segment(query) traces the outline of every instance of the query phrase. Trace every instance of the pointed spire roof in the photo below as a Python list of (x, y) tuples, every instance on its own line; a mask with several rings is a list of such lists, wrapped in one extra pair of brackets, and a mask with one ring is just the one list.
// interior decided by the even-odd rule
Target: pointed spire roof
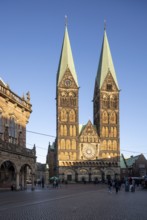
[(112, 75), (118, 89), (119, 89), (119, 88), (116, 76), (115, 69), (114, 67), (112, 58), (110, 49), (108, 40), (106, 32), (106, 28), (104, 28), (104, 34), (102, 47), (100, 56), (98, 69), (96, 79), (100, 90), (100, 88), (101, 88), (106, 77), (109, 71)]
[(78, 87), (78, 83), (77, 76), (74, 64), (72, 53), (69, 37), (68, 33), (67, 24), (65, 26), (65, 30), (63, 42), (62, 47), (60, 58), (58, 69), (57, 76), (57, 85), (59, 85), (67, 68), (69, 68), (70, 71)]

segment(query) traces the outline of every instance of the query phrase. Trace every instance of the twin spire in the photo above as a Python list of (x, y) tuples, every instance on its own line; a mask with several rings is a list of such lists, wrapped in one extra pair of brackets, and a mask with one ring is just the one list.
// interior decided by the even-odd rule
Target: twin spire
[(107, 36), (106, 31), (106, 25), (104, 28), (104, 34), (102, 47), (100, 56), (98, 68), (97, 73), (96, 80), (99, 88), (100, 90), (106, 77), (109, 71), (112, 74), (113, 78), (118, 89), (119, 89), (119, 88), (116, 76), (115, 69), (114, 67), (112, 58), (110, 49)]
[[(100, 90), (106, 77), (109, 71), (111, 73), (118, 89), (120, 89), (119, 88), (114, 67), (112, 58), (108, 41), (106, 31), (106, 23), (104, 26), (104, 34), (102, 47), (100, 57), (99, 62), (96, 79), (99, 88)], [(66, 17), (65, 24), (65, 30), (62, 47), (60, 58), (57, 75), (57, 85), (58, 87), (67, 69), (68, 67), (78, 87), (77, 73), (76, 75), (76, 73), (71, 47), (68, 33), (67, 24), (67, 19)]]
[(67, 21), (66, 19), (65, 30), (63, 41), (61, 53), (60, 58), (58, 69), (57, 76), (57, 85), (58, 87), (60, 83), (66, 70), (67, 70), (68, 67), (75, 81), (78, 87), (78, 83), (77, 76), (74, 63), (72, 53), (69, 37), (68, 32), (67, 25)]

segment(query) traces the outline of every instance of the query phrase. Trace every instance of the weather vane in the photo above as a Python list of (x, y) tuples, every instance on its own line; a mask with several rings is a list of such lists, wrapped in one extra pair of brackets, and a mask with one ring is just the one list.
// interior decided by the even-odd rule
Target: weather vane
[(67, 26), (67, 15), (65, 15), (65, 26)]

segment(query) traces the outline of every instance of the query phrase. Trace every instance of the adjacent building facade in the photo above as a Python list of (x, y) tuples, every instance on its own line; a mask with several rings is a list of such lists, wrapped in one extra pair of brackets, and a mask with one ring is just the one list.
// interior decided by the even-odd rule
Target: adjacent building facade
[(147, 175), (147, 161), (144, 155), (142, 154), (136, 156), (132, 156), (128, 158), (124, 158), (123, 154), (121, 154), (120, 160), (121, 174), (121, 178), (130, 177), (143, 177)]
[(98, 69), (95, 80), (93, 103), (93, 123), (89, 120), (85, 125), (79, 126), (79, 87), (77, 75), (75, 68), (69, 37), (67, 27), (66, 25), (57, 75), (56, 90), (57, 133), (56, 144), (56, 166), (55, 164), (56, 174), (62, 179), (69, 181), (88, 181), (103, 180), (109, 178), (114, 178), (120, 175), (120, 150), (119, 127), (119, 88), (110, 50), (106, 32), (104, 29), (104, 34)]
[(17, 189), (21, 187), (26, 187), (27, 173), (27, 166), (31, 170), (32, 184), (34, 184), (35, 167), (36, 159), (36, 153), (35, 146), (32, 150), (26, 148), (26, 124), (28, 123), (30, 115), (32, 106), (30, 102), (30, 95), (28, 91), (27, 97), (20, 97), (12, 91), (8, 85), (0, 78), (0, 187), (11, 187), (12, 185)]

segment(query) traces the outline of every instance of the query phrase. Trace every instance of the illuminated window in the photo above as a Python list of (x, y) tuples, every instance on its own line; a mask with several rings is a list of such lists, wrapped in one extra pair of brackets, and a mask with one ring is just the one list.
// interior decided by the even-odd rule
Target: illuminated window
[(70, 149), (70, 140), (66, 140), (66, 149)]
[(67, 127), (68, 126), (64, 125), (64, 136), (68, 135), (67, 134)]
[(76, 140), (74, 138), (72, 141), (72, 149), (76, 149)]
[(75, 111), (73, 110), (72, 109), (69, 113), (69, 121), (74, 122), (75, 122)]
[(65, 140), (63, 139), (61, 139), (61, 149), (65, 149)]

